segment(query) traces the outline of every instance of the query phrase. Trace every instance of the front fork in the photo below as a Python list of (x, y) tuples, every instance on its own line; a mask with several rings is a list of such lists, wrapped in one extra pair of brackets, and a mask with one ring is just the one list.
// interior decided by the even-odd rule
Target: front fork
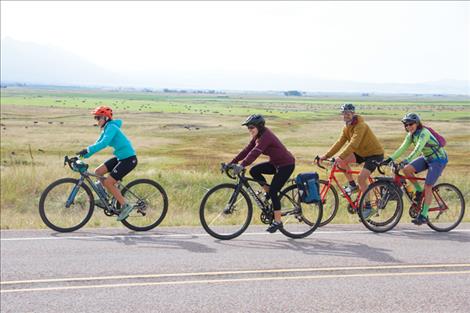
[(229, 200), (229, 201), (223, 211), (224, 211), (225, 214), (231, 214), (234, 208), (234, 205), (236, 202), (238, 196), (242, 187), (242, 185), (243, 184), (239, 183), (236, 188), (234, 192), (232, 194)]
[(66, 202), (66, 203), (65, 207), (68, 208), (72, 205), (77, 194), (80, 188), (83, 183), (84, 180), (82, 176), (74, 187), (71, 192)]

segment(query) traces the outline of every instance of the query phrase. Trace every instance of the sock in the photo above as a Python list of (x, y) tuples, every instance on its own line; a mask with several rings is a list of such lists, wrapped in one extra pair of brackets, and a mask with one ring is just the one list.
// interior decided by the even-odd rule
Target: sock
[(423, 204), (423, 206), (422, 210), (420, 214), (421, 215), (427, 218), (428, 217), (429, 205), (425, 204)]
[(349, 185), (352, 187), (355, 187), (356, 185), (355, 181), (353, 180), (351, 181), (349, 181)]
[(416, 182), (413, 182), (413, 184), (417, 192), (421, 192), (423, 191), (423, 187), (420, 185), (418, 181), (414, 181)]

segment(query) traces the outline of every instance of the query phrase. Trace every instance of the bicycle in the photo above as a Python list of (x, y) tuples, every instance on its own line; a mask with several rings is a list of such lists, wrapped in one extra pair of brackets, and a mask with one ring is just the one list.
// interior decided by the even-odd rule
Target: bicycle
[[(391, 162), (390, 166), (394, 176), (389, 176), (375, 177), (376, 181), (368, 187), (364, 194), (373, 193), (375, 200), (371, 202), (376, 214), (381, 211), (388, 201), (393, 200), (398, 194), (398, 200), (399, 206), (397, 210), (399, 217), (395, 224), (398, 222), (401, 217), (403, 209), (403, 202), (402, 198), (404, 194), (411, 204), (409, 211), (410, 217), (416, 218), (421, 212), (425, 197), (424, 190), (419, 204), (414, 199), (414, 194), (408, 187), (407, 181), (412, 180), (424, 181), (426, 178), (412, 177), (408, 177), (400, 174), (401, 167), (396, 162)], [(429, 209), (428, 226), (432, 229), (439, 232), (447, 232), (458, 226), (464, 217), (465, 209), (465, 201), (462, 192), (454, 185), (447, 183), (441, 183), (434, 186), (432, 190), (433, 196), (433, 201)], [(359, 216), (369, 230), (376, 231), (375, 226), (369, 222), (370, 218), (364, 219), (359, 211)], [(377, 163), (379, 173), (385, 175), (381, 164)]]
[[(42, 221), (50, 228), (59, 232), (70, 232), (80, 229), (89, 221), (94, 211), (95, 201), (92, 191), (93, 190), (101, 201), (105, 215), (111, 217), (120, 213), (120, 205), (114, 197), (109, 197), (104, 188), (100, 188), (93, 182), (92, 177), (100, 179), (106, 178), (87, 171), (89, 166), (77, 157), (64, 157), (64, 166), (68, 165), (71, 170), (80, 174), (80, 178), (62, 178), (50, 184), (42, 193), (39, 203), (39, 211)], [(148, 179), (137, 179), (124, 186), (119, 181), (117, 186), (128, 202), (134, 204), (134, 209), (125, 220), (121, 221), (127, 228), (136, 231), (147, 231), (157, 226), (163, 221), (168, 209), (168, 198), (164, 189), (155, 181)]]
[[(265, 224), (271, 224), (274, 218), (274, 213), (270, 199), (262, 196), (263, 191), (256, 191), (251, 187), (250, 182), (260, 183), (252, 178), (245, 177), (245, 171), (234, 175), (232, 165), (223, 163), (221, 165), (221, 173), (225, 173), (230, 178), (238, 181), (236, 184), (232, 183), (224, 183), (209, 189), (202, 199), (200, 207), (200, 220), (203, 227), (210, 235), (218, 239), (227, 240), (235, 238), (241, 235), (247, 228), (251, 221), (253, 213), (253, 207), (250, 196), (261, 210), (260, 217), (261, 222)], [(283, 226), (280, 230), (284, 235), (293, 238), (302, 238), (308, 236), (316, 230), (320, 223), (322, 215), (322, 205), (320, 202), (311, 204), (301, 203), (299, 191), (295, 183), (285, 188), (280, 192), (281, 210)]]
[[(322, 200), (324, 211), (326, 217), (320, 225), (321, 227), (326, 225), (332, 221), (336, 215), (339, 208), (339, 200), (338, 193), (333, 185), (334, 182), (348, 203), (347, 211), (351, 214), (358, 214), (361, 208), (360, 203), (362, 197), (362, 193), (359, 189), (355, 200), (352, 199), (352, 194), (346, 192), (344, 188), (341, 185), (336, 177), (336, 173), (348, 173), (356, 176), (361, 171), (351, 170), (344, 170), (337, 166), (335, 158), (330, 158), (325, 160), (333, 166), (327, 180), (320, 180), (320, 196)], [(377, 219), (371, 222), (376, 226), (379, 231), (385, 232), (393, 228), (395, 225), (391, 224), (397, 217), (393, 215), (388, 217), (382, 215), (380, 220)], [(316, 156), (314, 160), (318, 167), (327, 171), (329, 170), (320, 164), (320, 157)], [(373, 178), (369, 176), (368, 180), (370, 184), (374, 182)], [(368, 226), (363, 223), (366, 227)]]

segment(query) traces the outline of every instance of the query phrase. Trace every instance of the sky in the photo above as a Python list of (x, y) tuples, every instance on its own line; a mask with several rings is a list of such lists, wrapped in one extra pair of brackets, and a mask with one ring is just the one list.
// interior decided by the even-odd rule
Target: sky
[(1, 37), (60, 47), (112, 72), (150, 79), (154, 73), (188, 76), (210, 82), (211, 74), (220, 82), (222, 76), (226, 88), (242, 86), (249, 77), (262, 77), (268, 87), (270, 77), (300, 79), (305, 78), (380, 83), (410, 83), (446, 80), (470, 80), (470, 3), (466, 2), (229, 2), (46, 2), (23, 2), (1, 1)]

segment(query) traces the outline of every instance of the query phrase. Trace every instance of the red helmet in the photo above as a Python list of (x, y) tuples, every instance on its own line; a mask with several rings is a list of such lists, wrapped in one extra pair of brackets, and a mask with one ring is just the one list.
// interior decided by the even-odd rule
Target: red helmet
[(111, 108), (106, 106), (100, 106), (96, 108), (91, 112), (92, 115), (99, 116), (104, 116), (110, 119), (112, 119), (113, 113)]

